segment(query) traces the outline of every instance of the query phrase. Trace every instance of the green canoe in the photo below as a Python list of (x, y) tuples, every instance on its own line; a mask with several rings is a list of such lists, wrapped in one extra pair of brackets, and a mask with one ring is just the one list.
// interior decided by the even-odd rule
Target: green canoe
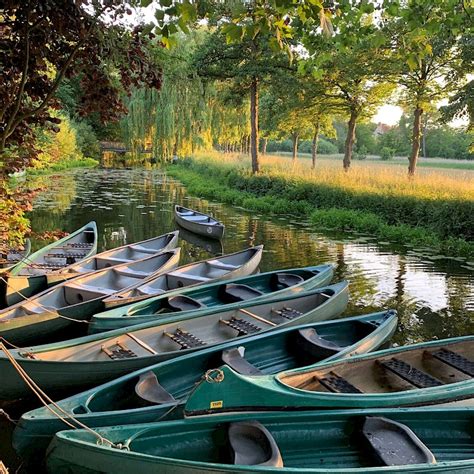
[(115, 329), (132, 325), (155, 321), (167, 314), (179, 313), (182, 317), (192, 312), (206, 310), (212, 307), (218, 307), (223, 310), (237, 307), (244, 301), (250, 301), (257, 302), (293, 294), (326, 285), (331, 281), (334, 272), (332, 265), (321, 265), (312, 267), (279, 270), (195, 287), (179, 289), (161, 296), (150, 298), (145, 301), (99, 313), (93, 316), (89, 328), (89, 334)]
[(317, 409), (322, 407), (349, 408), (393, 407), (443, 403), (474, 396), (474, 335), (394, 348), (348, 359), (263, 377), (242, 376), (227, 366), (220, 368), (216, 377), (221, 380), (218, 384), (213, 380), (201, 382), (189, 397), (185, 410), (188, 415), (233, 411), (285, 409)]
[(139, 260), (107, 268), (68, 280), (31, 298), (26, 302), (22, 302), (0, 311), (0, 335), (9, 342), (16, 345), (26, 344), (46, 338), (50, 340), (56, 337), (66, 338), (62, 331), (68, 328), (79, 330), (84, 326), (73, 320), (87, 320), (94, 314), (104, 310), (103, 299), (109, 295), (142, 280), (152, 274), (158, 274), (169, 269), (176, 267), (179, 260), (179, 249), (175, 249)]
[(92, 221), (81, 228), (61, 239), (50, 244), (31, 254), (28, 258), (17, 265), (10, 271), (7, 281), (5, 299), (8, 306), (24, 301), (24, 297), (29, 297), (47, 289), (51, 285), (47, 278), (48, 273), (53, 272), (85, 259), (96, 253), (98, 236), (96, 223)]
[(180, 267), (173, 271), (156, 277), (152, 277), (143, 282), (107, 297), (104, 301), (106, 309), (133, 303), (180, 288), (250, 275), (257, 272), (261, 259), (263, 250), (263, 244), (234, 253), (198, 262), (194, 262)]
[(104, 473), (123, 474), (132, 472), (169, 474), (212, 473), (252, 473), (375, 474), (470, 473), (474, 472), (474, 441), (473, 437), (474, 413), (472, 409), (442, 409), (421, 408), (408, 410), (394, 409), (239, 414), (136, 425), (116, 426), (96, 429), (96, 435), (83, 429), (58, 432), (47, 450), (47, 470), (53, 474), (71, 473)]
[(223, 238), (225, 227), (223, 223), (208, 215), (203, 213), (177, 205), (175, 205), (174, 212), (176, 222), (182, 227), (190, 231), (208, 238), (219, 240)]
[[(219, 345), (154, 365), (126, 375), (100, 386), (57, 402), (62, 409), (90, 427), (151, 422), (166, 418), (181, 416), (187, 394), (206, 372), (220, 365), (224, 360), (237, 362), (233, 365), (243, 371), (250, 369), (269, 374), (323, 361), (332, 360), (374, 350), (388, 341), (396, 328), (398, 318), (394, 310), (373, 314), (275, 330)], [(24, 461), (38, 459), (44, 452), (54, 433), (64, 429), (65, 424), (50, 412), (51, 406), (36, 409), (24, 414), (21, 418), (13, 435), (14, 448)]]
[[(343, 282), (308, 292), (257, 304), (246, 303), (239, 309), (224, 311), (214, 309), (190, 319), (164, 318), (161, 324), (149, 323), (56, 343), (27, 348), (12, 350), (12, 354), (27, 373), (47, 392), (78, 389), (104, 382), (143, 367), (231, 340), (240, 339), (253, 333), (262, 332), (281, 326), (293, 326), (333, 318), (339, 315), (345, 310), (348, 300), (348, 282)], [(0, 387), (0, 400), (15, 399), (29, 394), (28, 388), (12, 366), (5, 354), (0, 353), (0, 372), (3, 378)]]

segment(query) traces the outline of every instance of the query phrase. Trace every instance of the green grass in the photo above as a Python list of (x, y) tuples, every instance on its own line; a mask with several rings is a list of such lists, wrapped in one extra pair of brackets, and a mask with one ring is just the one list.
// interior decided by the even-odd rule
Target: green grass
[(446, 255), (469, 257), (474, 256), (474, 244), (468, 241), (472, 227), (473, 201), (456, 199), (436, 199), (401, 193), (398, 197), (393, 193), (381, 194), (371, 193), (367, 191), (357, 192), (349, 186), (345, 188), (335, 183), (317, 186), (300, 176), (297, 180), (293, 175), (285, 177), (277, 172), (268, 171), (258, 176), (251, 175), (245, 167), (236, 168), (225, 162), (202, 158), (184, 161), (179, 165), (167, 166), (168, 173), (182, 182), (192, 194), (239, 206), (262, 213), (306, 215), (318, 227), (341, 231), (367, 232), (383, 240), (415, 246), (426, 246)]
[(58, 162), (44, 168), (30, 168), (26, 171), (28, 175), (39, 175), (48, 174), (52, 172), (76, 168), (82, 168), (86, 167), (90, 168), (95, 167), (99, 165), (98, 161), (91, 158), (82, 158), (84, 159), (79, 159), (63, 161)]

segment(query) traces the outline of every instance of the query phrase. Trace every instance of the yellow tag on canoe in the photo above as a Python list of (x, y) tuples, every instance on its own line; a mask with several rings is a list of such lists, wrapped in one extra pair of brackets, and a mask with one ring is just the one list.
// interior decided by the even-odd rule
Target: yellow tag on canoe
[(222, 408), (223, 406), (223, 401), (221, 400), (219, 401), (211, 401), (210, 406), (211, 410), (212, 409)]

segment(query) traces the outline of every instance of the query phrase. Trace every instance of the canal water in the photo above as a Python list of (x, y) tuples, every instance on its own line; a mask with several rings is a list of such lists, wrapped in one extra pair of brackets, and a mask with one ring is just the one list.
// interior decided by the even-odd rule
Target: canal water
[[(77, 169), (35, 178), (31, 185), (44, 188), (35, 199), (34, 208), (30, 215), (33, 230), (38, 233), (59, 229), (70, 232), (92, 220), (97, 222), (99, 230), (99, 251), (166, 233), (176, 228), (173, 217), (173, 207), (176, 203), (208, 213), (225, 223), (226, 231), (222, 243), (204, 240), (189, 233), (183, 233), (180, 240), (182, 264), (207, 258), (213, 255), (234, 252), (253, 245), (264, 244), (261, 271), (333, 262), (336, 266), (335, 281), (346, 279), (350, 282), (350, 302), (345, 315), (358, 315), (386, 308), (397, 308), (400, 318), (399, 328), (393, 339), (394, 344), (405, 344), (474, 333), (474, 262), (436, 254), (432, 249), (395, 246), (389, 242), (379, 242), (368, 234), (336, 234), (314, 227), (302, 217), (265, 215), (187, 195), (186, 188), (159, 170), (113, 170)], [(8, 443), (12, 426), (0, 417), (0, 459), (12, 468), (18, 464)], [(12, 406), (10, 412), (17, 416), (24, 407)]]

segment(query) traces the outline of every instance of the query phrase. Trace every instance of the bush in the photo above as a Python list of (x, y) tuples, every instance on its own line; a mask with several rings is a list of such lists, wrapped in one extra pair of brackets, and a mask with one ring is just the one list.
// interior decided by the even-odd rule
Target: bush
[(356, 152), (354, 152), (354, 158), (358, 160), (365, 160), (367, 157), (367, 152), (368, 152), (367, 148), (363, 145), (361, 147), (360, 146)]
[(385, 161), (393, 159), (395, 154), (395, 150), (393, 148), (387, 147), (383, 147), (380, 154), (380, 158)]

